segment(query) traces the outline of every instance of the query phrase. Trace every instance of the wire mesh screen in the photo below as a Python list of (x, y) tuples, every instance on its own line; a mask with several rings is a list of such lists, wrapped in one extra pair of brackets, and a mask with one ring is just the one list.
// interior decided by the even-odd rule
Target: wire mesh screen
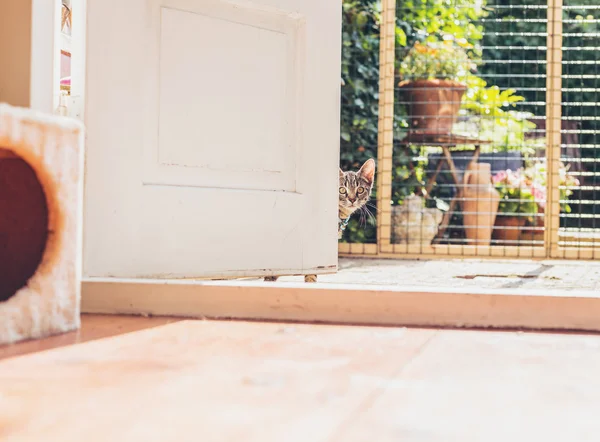
[[(391, 221), (393, 251), (423, 254), (477, 254), (512, 255), (517, 245), (519, 256), (535, 255), (535, 248), (543, 247), (545, 191), (545, 150), (538, 123), (545, 120), (547, 8), (545, 0), (477, 2), (473, 0), (453, 0), (447, 20), (437, 28), (407, 29), (407, 44), (395, 48), (398, 61), (396, 106), (407, 114), (406, 125), (398, 131), (392, 161), (396, 164), (407, 163), (412, 170), (411, 180), (394, 177)], [(411, 22), (415, 10), (447, 9), (449, 3), (433, 0), (398, 2), (396, 15), (401, 21), (405, 16)]]
[[(342, 71), (341, 88), (341, 148), (340, 167), (342, 171), (358, 171), (369, 158), (377, 159), (378, 137), (379, 133), (378, 122), (379, 91), (380, 83), (380, 19), (381, 3), (376, 1), (360, 1), (343, 1)], [(376, 254), (377, 228), (376, 218), (377, 214), (376, 194), (377, 182), (375, 182), (369, 201), (353, 213), (343, 230), (340, 248), (340, 253), (354, 253), (362, 255)], [(347, 196), (345, 187), (340, 193), (340, 201)]]
[(600, 70), (598, 66), (598, 59), (600, 48), (600, 6), (596, 0), (565, 0), (562, 9), (562, 73), (561, 77), (562, 95), (562, 106), (560, 132), (560, 161), (555, 172), (555, 181), (559, 188), (560, 217), (558, 241), (563, 251), (558, 256), (575, 258), (598, 257), (594, 253), (590, 253), (589, 249), (600, 245), (600, 229), (598, 201), (600, 194), (600, 184), (598, 163), (600, 159), (600, 138), (598, 137), (600, 114), (598, 110)]
[[(361, 228), (359, 216), (353, 223), (357, 230), (346, 232), (340, 252), (404, 256), (445, 256), (480, 255), (516, 257), (594, 257), (593, 246), (600, 243), (597, 227), (598, 153), (598, 66), (600, 7), (591, 0), (565, 0), (564, 7), (555, 0), (384, 0), (380, 3), (367, 0), (344, 1), (342, 113), (342, 167), (358, 167), (368, 157), (378, 157), (377, 205)], [(373, 135), (376, 126), (379, 149)]]

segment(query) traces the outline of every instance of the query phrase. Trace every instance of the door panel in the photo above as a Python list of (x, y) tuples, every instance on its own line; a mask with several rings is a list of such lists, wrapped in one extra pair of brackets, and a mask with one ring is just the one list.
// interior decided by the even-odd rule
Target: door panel
[[(296, 95), (304, 66), (296, 61), (300, 54), (295, 48), (303, 23), (301, 19), (278, 13), (266, 13), (249, 7), (237, 8), (225, 3), (213, 5), (195, 1), (188, 7), (195, 12), (184, 12), (174, 7), (181, 7), (190, 1), (174, 0), (167, 2), (171, 7), (159, 7), (155, 11), (160, 28), (158, 43), (150, 57), (150, 69), (158, 73), (156, 87), (152, 88), (153, 101), (148, 106), (156, 108), (158, 120), (157, 144), (149, 143), (146, 159), (146, 181), (229, 188), (295, 191), (298, 148), (294, 121), (301, 111)], [(158, 67), (151, 66), (156, 59)]]
[(86, 102), (87, 162), (84, 271), (87, 276), (141, 277), (160, 278), (234, 276), (332, 271), (337, 262), (337, 169), (339, 150), (340, 4), (321, 0), (265, 0), (246, 2), (191, 0), (88, 0)]

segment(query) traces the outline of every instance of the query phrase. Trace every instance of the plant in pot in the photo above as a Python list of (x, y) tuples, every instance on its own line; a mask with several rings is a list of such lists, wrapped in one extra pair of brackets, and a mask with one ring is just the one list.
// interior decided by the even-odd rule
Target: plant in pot
[[(522, 173), (524, 178), (525, 184), (531, 187), (538, 208), (538, 212), (532, 223), (533, 228), (524, 239), (521, 235), (521, 239), (532, 240), (543, 240), (544, 216), (546, 204), (547, 190), (547, 169), (545, 161), (538, 161), (529, 167), (525, 168)], [(567, 202), (573, 193), (573, 189), (581, 184), (579, 180), (570, 172), (568, 167), (561, 162), (558, 169), (558, 179), (560, 206), (560, 211), (566, 213), (571, 213), (571, 207)]]
[(528, 184), (522, 169), (515, 171), (508, 170), (499, 172), (492, 177), (492, 181), (496, 188), (500, 196), (500, 201), (498, 207), (498, 212), (494, 226), (492, 238), (502, 245), (517, 245), (519, 241), (522, 230), (526, 223), (533, 223), (538, 211), (538, 202), (542, 195), (537, 193), (538, 189)]
[(467, 89), (467, 78), (471, 70), (475, 68), (475, 64), (469, 57), (467, 51), (452, 39), (441, 41), (416, 42), (400, 65), (400, 75), (402, 79), (399, 85), (404, 100), (408, 105), (409, 114), (411, 118), (411, 130), (433, 135), (438, 134), (450, 134), (458, 116), (463, 96)]

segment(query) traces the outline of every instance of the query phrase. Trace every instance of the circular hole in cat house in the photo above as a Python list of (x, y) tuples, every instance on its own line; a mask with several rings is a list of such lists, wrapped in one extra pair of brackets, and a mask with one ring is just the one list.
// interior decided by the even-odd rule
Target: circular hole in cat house
[(25, 286), (36, 271), (41, 261), (45, 251), (48, 237), (48, 205), (44, 190), (33, 168), (24, 160), (7, 149), (0, 147), (0, 302), (8, 300), (21, 288)]

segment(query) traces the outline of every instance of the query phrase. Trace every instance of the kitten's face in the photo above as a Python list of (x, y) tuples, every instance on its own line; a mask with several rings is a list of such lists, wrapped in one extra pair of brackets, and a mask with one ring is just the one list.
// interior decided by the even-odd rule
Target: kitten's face
[(375, 160), (369, 159), (363, 165), (358, 172), (349, 171), (344, 173), (340, 168), (339, 175), (339, 210), (340, 214), (346, 217), (365, 205), (369, 199), (373, 185), (375, 169)]

